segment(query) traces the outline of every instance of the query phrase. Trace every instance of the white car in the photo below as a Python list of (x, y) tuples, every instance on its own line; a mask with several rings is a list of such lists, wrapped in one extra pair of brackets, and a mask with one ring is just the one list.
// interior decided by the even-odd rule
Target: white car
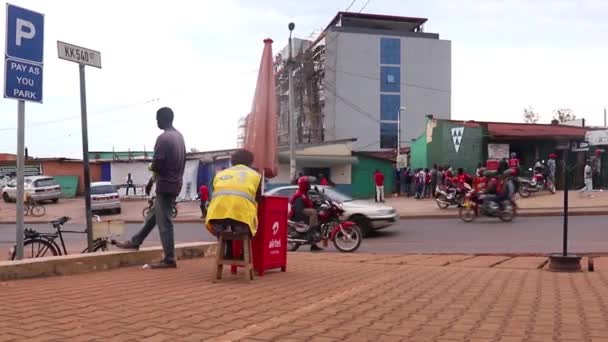
[[(57, 183), (53, 177), (47, 176), (29, 176), (25, 178), (24, 190), (26, 194), (30, 194), (32, 199), (36, 202), (50, 201), (57, 203), (61, 195), (61, 186)], [(16, 182), (14, 181), (7, 184), (2, 190), (2, 197), (5, 202), (16, 202)]]
[[(364, 235), (367, 235), (373, 231), (388, 227), (398, 220), (398, 216), (395, 209), (387, 205), (373, 202), (368, 200), (355, 200), (331, 187), (319, 185), (315, 187), (331, 199), (342, 204), (344, 211), (344, 219), (354, 221), (363, 231)], [(297, 185), (292, 185), (275, 188), (266, 192), (266, 195), (285, 197), (290, 198), (297, 190)], [(314, 190), (315, 186), (313, 186), (310, 194), (312, 199), (315, 195)]]
[(121, 204), (119, 194), (117, 189), (112, 183), (108, 182), (92, 182), (91, 185), (91, 205), (92, 211), (111, 211), (117, 213), (121, 213)]

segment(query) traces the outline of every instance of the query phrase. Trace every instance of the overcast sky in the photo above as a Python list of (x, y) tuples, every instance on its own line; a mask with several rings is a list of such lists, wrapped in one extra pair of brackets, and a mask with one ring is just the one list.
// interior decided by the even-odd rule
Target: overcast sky
[[(273, 37), (275, 53), (285, 45), (290, 21), (296, 22), (295, 36), (305, 38), (326, 26), (337, 11), (345, 9), (353, 0), (265, 1), (208, 0), (188, 1), (107, 1), (13, 0), (13, 4), (45, 13), (45, 29), (44, 104), (26, 104), (26, 143), (32, 156), (81, 156), (80, 112), (77, 64), (57, 59), (56, 41), (60, 40), (101, 51), (103, 69), (87, 68), (87, 88), (89, 119), (89, 145), (91, 150), (131, 150), (151, 149), (159, 132), (155, 122), (155, 110), (161, 106), (171, 106), (176, 114), (175, 126), (184, 133), (188, 147), (203, 150), (230, 148), (236, 146), (236, 127), (238, 119), (250, 110), (264, 37)], [(591, 124), (603, 125), (603, 109), (608, 103), (605, 81), (608, 77), (608, 22), (608, 1), (600, 0), (369, 0), (356, 0), (350, 9), (357, 12), (368, 2), (364, 12), (430, 18), (424, 29), (452, 42), (452, 118), (522, 122), (522, 108), (530, 105), (540, 113), (542, 121), (549, 122), (555, 108), (568, 107)], [(16, 153), (17, 104), (15, 100), (0, 99), (0, 152)], [(3, 37), (5, 28), (4, 22), (0, 27)]]

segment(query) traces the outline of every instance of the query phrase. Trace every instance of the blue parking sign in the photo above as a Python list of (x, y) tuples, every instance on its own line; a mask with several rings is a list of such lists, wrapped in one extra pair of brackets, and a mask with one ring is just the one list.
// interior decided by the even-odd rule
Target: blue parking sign
[(43, 82), (42, 66), (37, 64), (25, 62), (10, 58), (5, 60), (5, 92), (4, 96), (7, 98), (36, 102), (42, 102), (42, 80)]
[(9, 4), (7, 4), (6, 53), (7, 57), (14, 58), (41, 64), (43, 63), (43, 49), (44, 27), (44, 15), (33, 11)]
[(44, 29), (44, 15), (39, 13), (16, 6), (7, 3), (6, 11), (6, 39), (4, 97), (8, 98), (36, 102), (42, 102), (42, 97)]

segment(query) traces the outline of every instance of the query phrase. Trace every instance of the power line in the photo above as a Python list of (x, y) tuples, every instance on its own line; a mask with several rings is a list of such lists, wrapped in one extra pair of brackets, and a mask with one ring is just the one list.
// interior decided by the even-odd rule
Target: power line
[(349, 11), (352, 6), (357, 2), (357, 0), (353, 0), (350, 4), (346, 9), (346, 11)]
[(367, 0), (366, 2), (360, 10), (359, 13), (363, 12), (363, 11), (371, 1), (372, 0)]
[[(155, 98), (142, 102), (134, 103), (115, 107), (105, 110), (99, 112), (93, 113), (94, 116), (98, 115), (110, 113), (115, 111), (122, 110), (147, 104), (156, 102), (160, 100), (159, 98)], [(74, 116), (52, 120), (39, 122), (35, 122), (27, 125), (29, 127), (33, 127), (44, 126), (64, 122), (79, 119), (82, 117), (80, 116)], [(10, 128), (0, 128), (0, 131), (9, 131), (16, 130), (15, 126)]]
[[(338, 70), (328, 65), (325, 65), (326, 68), (332, 70), (332, 71), (341, 73), (357, 77), (373, 80), (378, 80), (376, 81), (382, 80), (378, 77), (376, 77), (363, 74), (346, 71), (342, 70)], [(406, 86), (406, 87), (422, 89), (435, 91), (439, 92), (450, 93), (452, 92), (449, 90), (423, 86), (405, 82), (400, 82), (400, 85)]]
[(325, 89), (328, 91), (338, 99), (353, 109), (357, 112), (363, 115), (372, 121), (376, 123), (380, 123), (380, 120), (377, 118), (372, 114), (364, 110), (349, 100), (343, 97), (338, 94), (336, 88), (335, 90), (335, 85), (331, 85), (327, 80), (324, 84), (325, 85)]

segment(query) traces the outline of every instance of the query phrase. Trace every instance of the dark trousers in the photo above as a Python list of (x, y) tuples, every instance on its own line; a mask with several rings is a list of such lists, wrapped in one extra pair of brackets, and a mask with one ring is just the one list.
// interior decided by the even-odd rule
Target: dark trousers
[(202, 216), (202, 217), (206, 217), (207, 213), (208, 202), (206, 201), (201, 201), (200, 204), (200, 208)]
[(175, 263), (175, 257), (174, 234), (174, 229), (172, 220), (173, 204), (177, 197), (169, 194), (157, 194), (155, 199), (154, 204), (145, 220), (144, 224), (140, 231), (133, 236), (131, 240), (133, 244), (138, 246), (142, 244), (154, 227), (158, 225), (160, 238), (164, 253), (164, 257), (163, 261), (167, 263)]
[(132, 184), (127, 184), (126, 191), (126, 196), (130, 195), (129, 194), (129, 189), (132, 188), (133, 188), (134, 195), (137, 195), (136, 187)]

